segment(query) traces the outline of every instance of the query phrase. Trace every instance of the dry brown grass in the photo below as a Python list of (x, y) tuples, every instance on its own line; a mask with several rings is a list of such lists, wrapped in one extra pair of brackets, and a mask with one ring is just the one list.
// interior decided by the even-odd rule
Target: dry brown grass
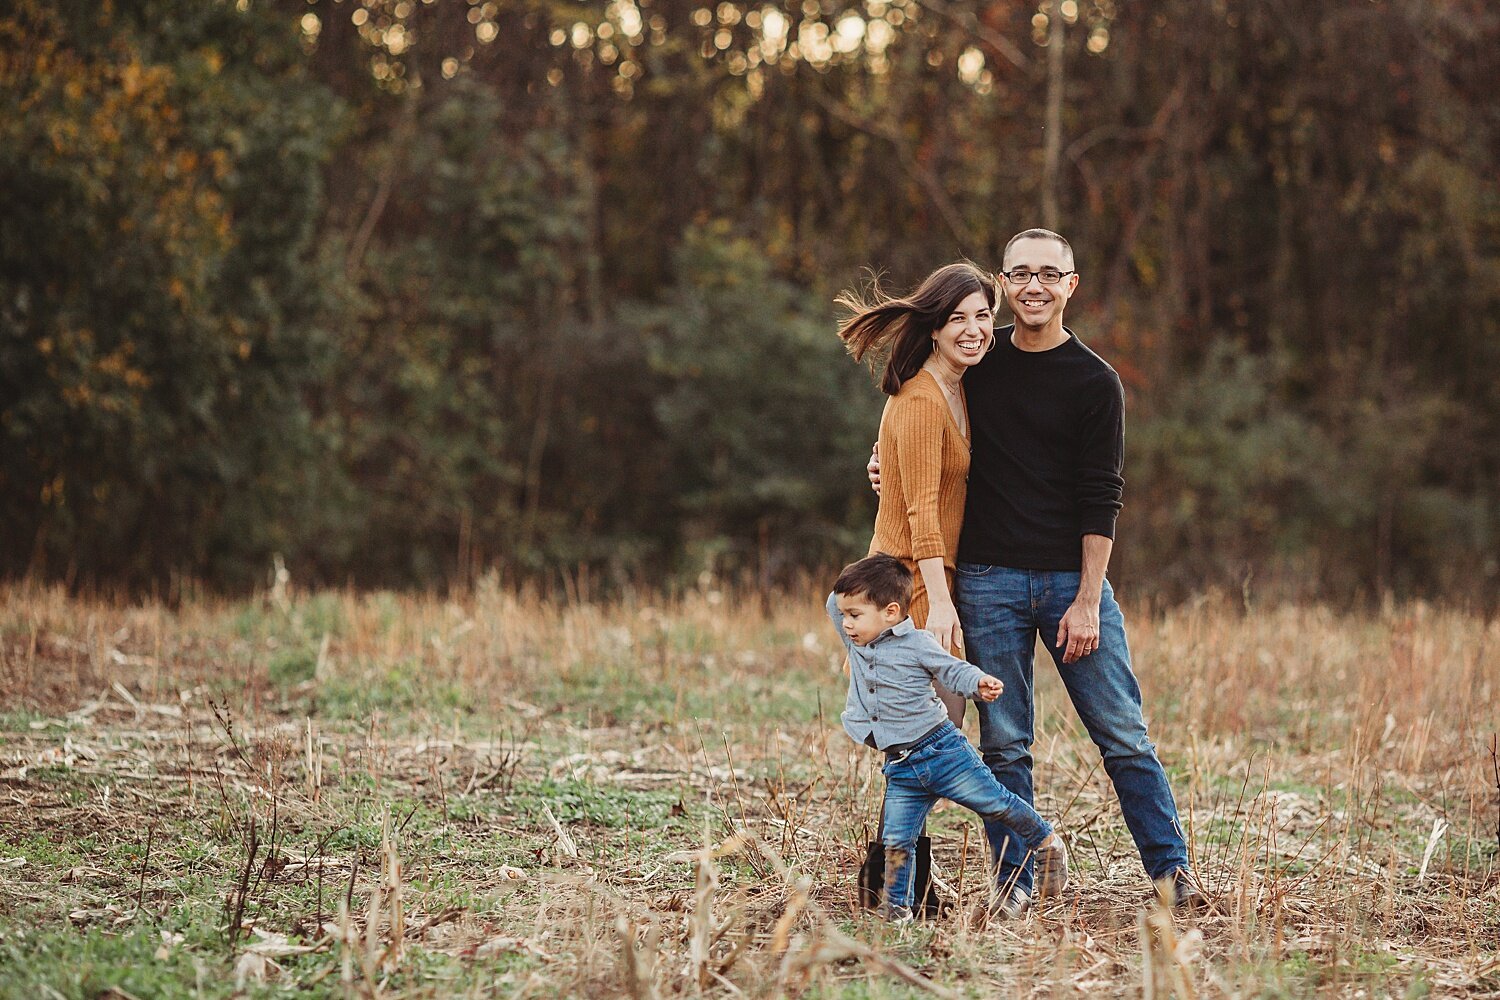
[[(53, 588), (0, 590), (0, 689), (11, 712), (0, 747), (0, 935), (12, 954), (49, 968), (36, 934), (95, 926), (120, 936), (142, 926), (169, 935), (162, 949), (246, 982), (367, 995), (689, 995), (1364, 996), (1500, 996), (1500, 884), (1495, 760), (1500, 623), (1476, 614), (1409, 604), (1361, 616), (1311, 606), (1250, 609), (1219, 597), (1131, 618), (1132, 644), (1154, 730), (1216, 912), (1186, 920), (1155, 909), (1111, 791), (1050, 667), (1038, 670), (1038, 806), (1070, 836), (1079, 873), (1067, 896), (1017, 923), (978, 929), (960, 918), (894, 931), (853, 909), (853, 875), (879, 806), (876, 762), (839, 731), (839, 648), (814, 594), (742, 602), (716, 590), (585, 603), (484, 586), (462, 599), (276, 591), (251, 604), (194, 603), (175, 611), (72, 600)], [(933, 817), (937, 867), (964, 910), (982, 897), (983, 832), (970, 814), (950, 806)], [(238, 890), (243, 905), (230, 935), (223, 901)]]

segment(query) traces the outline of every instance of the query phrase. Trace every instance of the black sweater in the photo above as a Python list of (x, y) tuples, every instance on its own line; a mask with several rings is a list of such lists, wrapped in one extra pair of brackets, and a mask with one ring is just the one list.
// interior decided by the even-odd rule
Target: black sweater
[(1068, 341), (1045, 352), (1023, 352), (1010, 343), (1011, 327), (996, 330), (995, 348), (965, 375), (965, 386), (973, 441), (963, 530), (959, 548), (960, 561), (1027, 569), (1078, 571), (1081, 566), (1081, 536), (1090, 533), (1113, 538), (1123, 487), (1123, 388), (1117, 373), (1070, 332)]

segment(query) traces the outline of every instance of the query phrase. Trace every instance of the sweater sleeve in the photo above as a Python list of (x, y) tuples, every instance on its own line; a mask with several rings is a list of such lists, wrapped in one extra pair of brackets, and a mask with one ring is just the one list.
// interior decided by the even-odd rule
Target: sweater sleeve
[(1079, 510), (1081, 534), (1093, 534), (1113, 538), (1117, 516), (1122, 507), (1123, 481), (1123, 386), (1114, 371), (1108, 371), (1089, 383), (1086, 389), (1081, 429), (1076, 501)]
[(942, 463), (945, 416), (939, 407), (945, 404), (923, 396), (915, 395), (896, 400), (888, 426), (904, 495), (905, 511), (911, 534), (912, 557), (915, 561), (944, 556), (946, 552), (939, 515), (939, 497)]

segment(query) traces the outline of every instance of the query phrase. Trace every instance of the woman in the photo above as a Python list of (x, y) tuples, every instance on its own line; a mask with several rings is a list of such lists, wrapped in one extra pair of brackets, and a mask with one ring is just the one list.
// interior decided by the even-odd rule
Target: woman
[[(870, 553), (882, 552), (901, 558), (915, 574), (910, 613), (916, 627), (925, 628), (956, 655), (961, 655), (962, 635), (952, 595), (952, 581), (964, 509), (969, 458), (969, 433), (962, 379), (966, 370), (978, 362), (992, 346), (996, 289), (989, 274), (963, 261), (936, 270), (907, 298), (889, 298), (873, 283), (869, 300), (849, 292), (836, 300), (853, 313), (838, 332), (852, 356), (879, 372), (881, 389), (889, 395), (880, 424), (881, 492)], [(939, 686), (937, 690), (956, 726), (962, 724), (966, 701)]]

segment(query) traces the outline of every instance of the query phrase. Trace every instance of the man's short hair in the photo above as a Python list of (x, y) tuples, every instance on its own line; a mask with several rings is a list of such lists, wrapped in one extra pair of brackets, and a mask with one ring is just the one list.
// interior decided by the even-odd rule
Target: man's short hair
[(903, 612), (910, 606), (913, 587), (913, 575), (907, 566), (897, 557), (881, 553), (860, 560), (844, 568), (833, 587), (835, 594), (852, 597), (863, 595), (880, 609), (896, 602)]
[(1018, 233), (1010, 239), (1006, 245), (1002, 254), (1002, 268), (1004, 267), (1010, 251), (1014, 244), (1024, 239), (1050, 239), (1061, 244), (1066, 254), (1068, 268), (1074, 268), (1075, 260), (1071, 246), (1065, 238), (1059, 234), (1043, 228), (1033, 228)]

